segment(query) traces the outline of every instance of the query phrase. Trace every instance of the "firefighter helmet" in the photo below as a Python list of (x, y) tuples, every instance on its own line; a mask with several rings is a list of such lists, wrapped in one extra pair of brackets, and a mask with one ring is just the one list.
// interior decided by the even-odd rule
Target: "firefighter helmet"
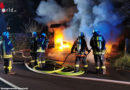
[(84, 33), (82, 32), (80, 32), (79, 35), (79, 37), (84, 37)]
[(44, 37), (46, 37), (46, 34), (44, 33), (40, 34)]
[(9, 32), (4, 32), (1, 34), (5, 37), (9, 38)]
[(36, 37), (37, 36), (37, 32), (33, 32), (32, 35), (32, 36)]
[(94, 29), (93, 32), (94, 35), (99, 35), (100, 33), (98, 29)]

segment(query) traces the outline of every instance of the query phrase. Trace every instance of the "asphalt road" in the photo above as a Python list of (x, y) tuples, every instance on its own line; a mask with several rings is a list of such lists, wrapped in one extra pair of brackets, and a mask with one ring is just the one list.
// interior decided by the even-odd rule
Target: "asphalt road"
[[(126, 85), (120, 84), (111, 83), (96, 81), (87, 80), (75, 79), (70, 78), (62, 77), (47, 75), (39, 74), (29, 71), (24, 65), (25, 64), (18, 64), (14, 65), (14, 71), (17, 73), (14, 75), (5, 75), (2, 69), (2, 64), (0, 64), (0, 77), (1, 77), (18, 86), (21, 88), (28, 88), (28, 90), (118, 90), (116, 89), (121, 90), (130, 90), (130, 85)], [(88, 75), (88, 77), (98, 77), (96, 76), (98, 75), (92, 74), (91, 71)], [(100, 78), (112, 78), (107, 76), (103, 77), (105, 76), (101, 77), (103, 76), (98, 76)], [(1, 82), (0, 84), (1, 86)]]
[(7, 84), (0, 80), (0, 88), (13, 88), (11, 86), (7, 85)]

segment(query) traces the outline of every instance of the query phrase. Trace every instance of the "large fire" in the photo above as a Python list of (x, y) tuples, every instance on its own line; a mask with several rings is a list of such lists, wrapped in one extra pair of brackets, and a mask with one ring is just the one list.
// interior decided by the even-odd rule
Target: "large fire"
[[(64, 37), (63, 33), (64, 27), (58, 27), (60, 28), (56, 28), (55, 27), (54, 32), (55, 30), (54, 37), (55, 48), (61, 50), (61, 51), (66, 49), (70, 49), (72, 47), (72, 43), (69, 43), (64, 41)], [(108, 42), (106, 45), (106, 49), (107, 51), (105, 52), (110, 53), (111, 53), (113, 42)]]
[(54, 38), (55, 48), (60, 50), (69, 49), (70, 49), (72, 45), (70, 44), (72, 43), (64, 42), (64, 38), (63, 33), (64, 27), (59, 27), (61, 28), (55, 28), (54, 31), (55, 29)]

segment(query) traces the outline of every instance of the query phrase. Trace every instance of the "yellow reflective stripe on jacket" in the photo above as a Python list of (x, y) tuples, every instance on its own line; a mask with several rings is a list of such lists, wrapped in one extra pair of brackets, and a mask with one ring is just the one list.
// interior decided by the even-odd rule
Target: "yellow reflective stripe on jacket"
[(3, 52), (5, 56), (6, 54), (6, 50), (5, 45), (5, 41), (3, 41)]
[(45, 61), (45, 60), (41, 62), (43, 63), (47, 62)]
[(89, 67), (87, 66), (89, 65), (84, 65), (85, 68)]
[(12, 58), (13, 57), (12, 54), (7, 55), (6, 53), (5, 42), (4, 40), (3, 43), (3, 54), (4, 52), (3, 58)]
[(44, 52), (46, 51), (41, 48), (43, 47), (41, 47), (36, 51), (39, 52)]
[[(98, 42), (97, 43), (98, 48), (100, 46), (99, 42)], [(99, 40), (99, 37), (97, 37), (97, 41), (100, 41)]]
[(38, 58), (37, 61), (38, 66), (40, 66), (40, 63)]
[(94, 54), (98, 55), (101, 54), (105, 54), (106, 51), (104, 50), (100, 52), (96, 51), (94, 51)]
[(38, 64), (41, 64), (43, 62), (39, 61), (38, 60)]
[(3, 58), (12, 58), (13, 57), (12, 54), (8, 55), (4, 54), (6, 55), (3, 55)]
[(79, 67), (79, 65), (75, 65), (75, 67)]
[(96, 54), (105, 54), (105, 52), (96, 52)]

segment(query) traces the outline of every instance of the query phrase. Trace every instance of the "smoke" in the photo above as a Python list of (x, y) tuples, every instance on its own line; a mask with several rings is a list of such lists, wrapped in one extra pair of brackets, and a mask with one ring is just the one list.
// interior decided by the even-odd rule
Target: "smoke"
[[(80, 32), (84, 32), (87, 40), (89, 41), (92, 35), (93, 28), (94, 29), (98, 29), (107, 41), (111, 40), (115, 40), (115, 39), (120, 33), (120, 28), (118, 28), (118, 25), (121, 24), (124, 18), (125, 17), (122, 17), (118, 11), (118, 9), (114, 7), (113, 2), (112, 4), (111, 0), (96, 0), (98, 2), (95, 2), (95, 0), (78, 0), (74, 0), (74, 2), (77, 6), (78, 12), (76, 13), (75, 14), (71, 22), (70, 23), (70, 27), (65, 30), (64, 31), (65, 40), (67, 41), (74, 40), (78, 37), (78, 33)], [(69, 35), (68, 33), (69, 31)]]
[(63, 8), (56, 3), (55, 0), (50, 0), (46, 1), (41, 1), (39, 7), (38, 5), (37, 12), (36, 11), (37, 15), (39, 16), (34, 19), (40, 23), (45, 24), (49, 24), (47, 23), (53, 22), (58, 23), (59, 22), (66, 17), (66, 15)]
[[(87, 34), (90, 32), (90, 28), (91, 28), (93, 22), (92, 7), (94, 3), (93, 4), (93, 0), (81, 0), (83, 1), (79, 0), (74, 0), (74, 2), (77, 6), (78, 11), (74, 16), (70, 24), (70, 25), (71, 26), (64, 31), (65, 40), (69, 41), (73, 41), (78, 35), (78, 34), (80, 31), (85, 32), (87, 32), (84, 34), (88, 33)], [(71, 34), (71, 36), (67, 36), (67, 39), (66, 36), (69, 31), (69, 34)]]

